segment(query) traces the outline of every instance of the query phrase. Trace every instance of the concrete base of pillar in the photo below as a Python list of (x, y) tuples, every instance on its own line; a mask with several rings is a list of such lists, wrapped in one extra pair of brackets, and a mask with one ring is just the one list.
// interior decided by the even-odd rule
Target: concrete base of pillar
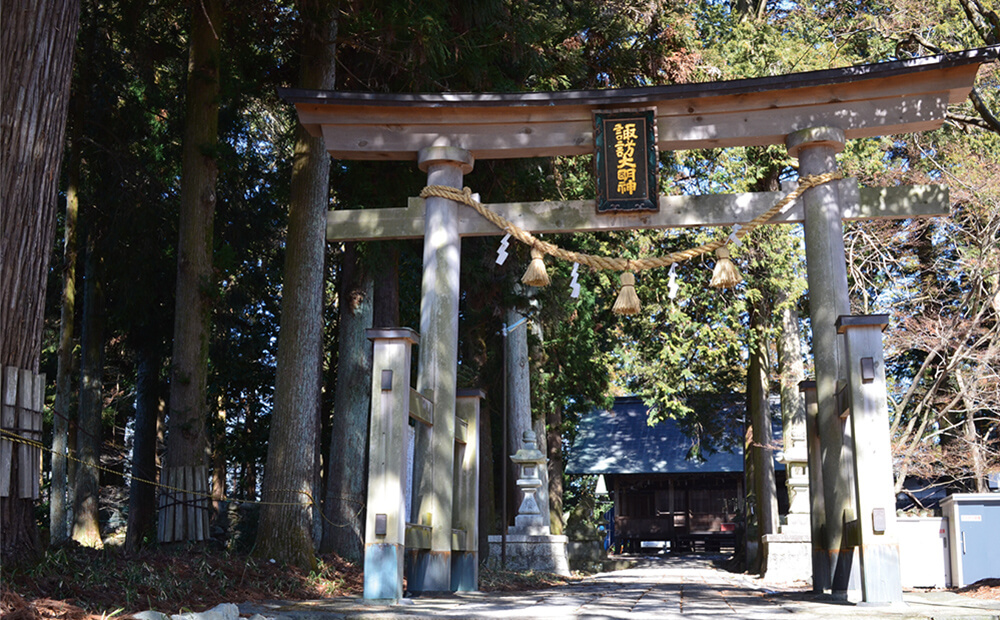
[(900, 578), (899, 547), (895, 542), (870, 544), (864, 547), (863, 555), (864, 569), (861, 575), (864, 581), (863, 592), (863, 602), (872, 605), (890, 605), (902, 603), (902, 587)]
[(451, 591), (458, 592), (472, 592), (478, 590), (478, 569), (479, 563), (478, 552), (472, 551), (465, 552), (461, 551), (453, 551), (451, 561)]
[(857, 603), (862, 601), (862, 591), (860, 553), (857, 547), (852, 547), (834, 552), (829, 553), (832, 569), (831, 580), (831, 594), (835, 600), (840, 600)]
[(830, 565), (827, 552), (822, 546), (817, 544), (812, 546), (812, 573), (813, 592), (818, 593), (823, 593), (830, 589), (831, 582)]
[(801, 581), (810, 577), (813, 571), (812, 546), (809, 534), (765, 534), (761, 550), (764, 555), (763, 577), (766, 581), (781, 582)]
[(787, 521), (780, 526), (780, 534), (786, 534), (804, 536), (808, 539), (811, 531), (810, 516), (808, 513), (800, 514), (791, 513), (787, 515)]
[(407, 583), (407, 590), (414, 593), (451, 592), (452, 583), (451, 579), (452, 553), (447, 551), (441, 551), (417, 550), (412, 556)]
[[(861, 564), (859, 548), (854, 546), (845, 546), (840, 549), (827, 549), (827, 562), (830, 569), (830, 591), (835, 600), (841, 600), (855, 603), (862, 600)], [(845, 519), (844, 534), (844, 541), (845, 545), (856, 535), (852, 533), (853, 528), (849, 521)]]
[(364, 566), (364, 582), (363, 595), (366, 600), (391, 601), (397, 601), (403, 597), (403, 571), (404, 549), (402, 545), (386, 543), (367, 544), (365, 551)]
[[(506, 569), (511, 570), (529, 570), (553, 573), (565, 576), (570, 575), (567, 553), (568, 537), (561, 535), (537, 535), (511, 534), (506, 536)], [(500, 568), (501, 550), (501, 536), (493, 535), (488, 537), (491, 552), (486, 564), (492, 568)]]

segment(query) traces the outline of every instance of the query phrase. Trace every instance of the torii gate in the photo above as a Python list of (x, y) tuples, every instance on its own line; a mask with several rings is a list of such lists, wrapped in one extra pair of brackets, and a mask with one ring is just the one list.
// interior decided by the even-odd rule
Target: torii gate
[[(573, 155), (593, 152), (593, 112), (654, 107), (659, 150), (671, 150), (783, 144), (799, 159), (800, 176), (835, 171), (835, 157), (848, 139), (931, 130), (942, 125), (948, 105), (966, 100), (980, 64), (998, 56), (999, 46), (915, 59), (747, 80), (624, 89), (500, 94), (385, 94), (284, 89), (279, 94), (296, 106), (300, 122), (315, 136), (322, 136), (332, 157), (353, 160), (414, 160), (428, 176), (428, 184), (461, 187), (475, 160)], [(901, 602), (881, 339), (882, 317), (850, 317), (842, 222), (846, 219), (923, 217), (948, 214), (947, 188), (937, 185), (873, 189), (859, 188), (856, 179), (846, 179), (809, 189), (798, 202), (770, 222), (804, 224), (816, 374), (815, 396), (810, 399), (817, 416), (818, 441), (810, 441), (810, 462), (823, 464), (810, 470), (811, 489), (823, 488), (822, 498), (813, 498), (814, 588), (844, 594), (860, 580), (865, 602)], [(431, 515), (430, 548), (417, 551), (408, 587), (414, 592), (445, 591), (469, 580), (452, 576), (452, 483), (455, 434), (460, 245), (462, 236), (502, 234), (478, 214), (444, 198), (410, 199), (404, 208), (329, 212), (328, 241), (424, 238), (417, 391), (432, 402), (434, 422), (424, 477), (434, 485), (418, 498), (420, 515)], [(658, 213), (597, 215), (593, 201), (494, 204), (486, 206), (531, 233), (730, 225), (746, 221), (770, 207), (781, 194), (750, 193), (707, 196), (660, 196)], [(379, 534), (366, 541), (366, 598), (401, 597), (403, 542), (369, 511), (367, 532)], [(850, 394), (852, 424), (845, 426), (837, 397), (843, 392)], [(863, 439), (864, 450), (853, 449)]]

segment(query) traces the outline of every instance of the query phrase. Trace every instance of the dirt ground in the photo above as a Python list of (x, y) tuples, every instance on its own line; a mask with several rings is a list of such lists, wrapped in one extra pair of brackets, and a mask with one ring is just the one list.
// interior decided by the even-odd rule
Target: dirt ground
[[(361, 567), (333, 555), (320, 556), (318, 570), (309, 572), (238, 553), (195, 548), (149, 551), (129, 556), (116, 549), (97, 550), (74, 546), (48, 554), (41, 564), (28, 570), (4, 572), (0, 579), (0, 620), (106, 620), (111, 614), (116, 618), (127, 618), (130, 614), (149, 609), (175, 613), (181, 610), (201, 611), (222, 603), (280, 599), (293, 600), (311, 600), (344, 596), (360, 596), (363, 590), (363, 572)], [(554, 575), (483, 569), (480, 573), (480, 590), (485, 591), (524, 591), (558, 586), (572, 580)]]

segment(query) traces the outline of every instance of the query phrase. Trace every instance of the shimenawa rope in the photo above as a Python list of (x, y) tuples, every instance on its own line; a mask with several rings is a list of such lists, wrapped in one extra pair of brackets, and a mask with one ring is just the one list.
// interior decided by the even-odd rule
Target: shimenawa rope
[[(426, 186), (420, 193), (420, 198), (437, 197), (447, 199), (469, 206), (500, 229), (532, 248), (532, 262), (522, 281), (528, 285), (543, 286), (548, 284), (548, 277), (544, 270), (542, 257), (547, 254), (565, 261), (574, 262), (596, 269), (632, 272), (662, 267), (693, 258), (712, 251), (722, 249), (718, 254), (718, 262), (712, 286), (721, 287), (731, 287), (740, 281), (724, 247), (733, 236), (740, 240), (751, 231), (769, 220), (809, 189), (842, 178), (841, 172), (829, 172), (817, 175), (809, 175), (801, 178), (797, 187), (768, 210), (755, 218), (731, 235), (696, 247), (662, 256), (628, 259), (570, 251), (536, 237), (474, 199), (469, 186), (462, 189), (439, 185)], [(633, 314), (639, 310), (637, 295), (634, 303), (627, 301), (615, 304), (615, 312), (619, 314)], [(632, 288), (630, 298), (634, 293), (634, 277), (627, 284), (623, 275), (623, 289)]]

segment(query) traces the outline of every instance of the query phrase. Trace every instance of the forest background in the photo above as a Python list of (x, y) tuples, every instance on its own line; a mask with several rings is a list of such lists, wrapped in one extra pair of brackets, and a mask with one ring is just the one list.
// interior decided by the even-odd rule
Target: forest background
[[(997, 11), (979, 0), (830, 2), (616, 1), (544, 2), (531, 0), (276, 2), (84, 0), (60, 5), (79, 16), (58, 195), (51, 201), (56, 223), (42, 243), (51, 254), (40, 351), (15, 361), (6, 347), (16, 334), (4, 320), (4, 363), (47, 373), (44, 500), (23, 510), (4, 504), (3, 569), (36, 562), (45, 550), (73, 541), (86, 546), (119, 545), (131, 553), (155, 542), (155, 494), (147, 483), (162, 468), (198, 464), (210, 471), (217, 516), (212, 532), (225, 546), (311, 568), (317, 551), (360, 558), (367, 406), (366, 326), (418, 326), (420, 243), (398, 241), (327, 246), (321, 238), (325, 209), (396, 207), (423, 187), (425, 177), (411, 164), (328, 161), (275, 89), (290, 86), (381, 92), (512, 91), (626, 87), (759, 77), (921, 56), (1000, 43)], [(519, 247), (502, 267), (494, 263), (497, 239), (466, 239), (463, 244), (459, 383), (484, 388), (480, 531), (499, 532), (504, 344), (501, 330), (513, 309), (531, 316), (531, 414), (546, 428), (553, 527), (590, 491), (586, 480), (563, 484), (561, 453), (580, 413), (617, 395), (640, 394), (650, 406), (651, 422), (674, 416), (692, 431), (698, 450), (715, 450), (721, 423), (698, 397), (743, 395), (754, 359), (763, 360), (762, 381), (779, 383), (777, 344), (782, 318), (794, 311), (809, 325), (801, 233), (796, 226), (771, 226), (755, 230), (733, 255), (746, 281), (731, 292), (707, 290), (711, 263), (696, 261), (677, 269), (677, 297), (670, 297), (666, 269), (639, 277), (640, 314), (626, 319), (610, 313), (616, 283), (605, 273), (582, 273), (580, 298), (569, 297), (569, 265), (549, 265), (553, 286), (527, 290), (517, 284), (529, 256)], [(897, 492), (912, 494), (917, 485), (984, 491), (987, 473), (1000, 471), (1000, 133), (996, 62), (982, 67), (973, 94), (934, 132), (851, 141), (838, 161), (842, 171), (868, 187), (933, 182), (951, 187), (951, 217), (844, 225), (853, 311), (892, 315), (885, 337)], [(694, 194), (774, 190), (797, 174), (783, 147), (661, 153), (661, 192)], [(592, 159), (581, 157), (479, 162), (466, 181), (486, 202), (593, 198)], [(684, 249), (722, 233), (699, 229), (551, 236), (565, 247), (632, 257)], [(249, 508), (246, 502), (279, 500), (282, 489), (295, 489), (296, 506)], [(102, 464), (100, 470), (57, 456), (67, 449), (82, 461)], [(310, 271), (324, 253), (323, 272)]]

